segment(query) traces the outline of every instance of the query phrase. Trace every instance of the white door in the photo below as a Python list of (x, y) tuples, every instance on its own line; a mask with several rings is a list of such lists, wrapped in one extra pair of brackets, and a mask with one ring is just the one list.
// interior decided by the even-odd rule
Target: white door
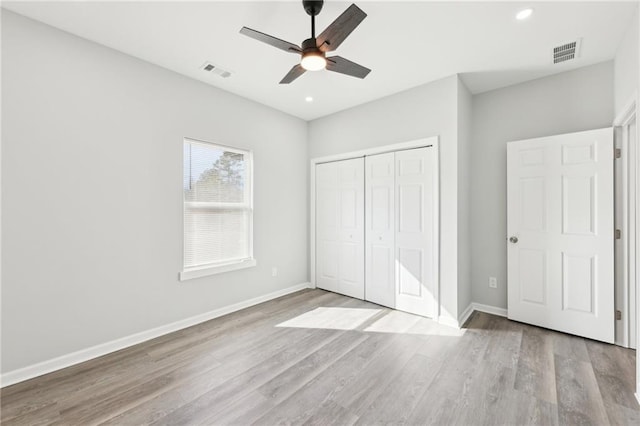
[(366, 205), (365, 210), (366, 241), (365, 259), (365, 296), (366, 300), (388, 307), (395, 307), (395, 181), (394, 152), (365, 157), (365, 197)]
[(395, 214), (396, 218), (395, 251), (396, 270), (395, 287), (396, 295), (395, 300), (397, 309), (433, 318), (436, 313), (437, 288), (438, 246), (437, 230), (438, 226), (437, 213), (438, 206), (437, 199), (438, 190), (436, 149), (429, 147), (395, 152)]
[(316, 281), (317, 287), (360, 299), (364, 299), (364, 158), (346, 160), (316, 165), (316, 236), (317, 244)]
[(515, 320), (611, 343), (614, 339), (613, 172), (613, 130), (609, 128), (507, 143), (508, 253), (508, 318)]

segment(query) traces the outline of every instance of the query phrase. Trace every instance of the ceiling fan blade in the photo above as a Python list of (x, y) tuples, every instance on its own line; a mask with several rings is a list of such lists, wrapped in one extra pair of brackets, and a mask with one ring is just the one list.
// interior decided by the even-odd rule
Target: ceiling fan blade
[(367, 15), (359, 7), (353, 4), (324, 30), (316, 39), (318, 48), (324, 52), (334, 51), (347, 37), (364, 19)]
[(298, 64), (294, 66), (280, 82), (280, 84), (288, 84), (290, 83), (300, 76), (305, 73), (306, 70), (299, 64)]
[(326, 69), (330, 71), (336, 72), (363, 79), (368, 75), (371, 70), (365, 67), (353, 62), (339, 56), (327, 57), (327, 64)]
[(243, 27), (240, 31), (240, 33), (247, 36), (270, 45), (282, 50), (293, 53), (301, 53), (301, 48), (294, 44), (277, 38), (261, 32), (251, 29), (247, 27)]

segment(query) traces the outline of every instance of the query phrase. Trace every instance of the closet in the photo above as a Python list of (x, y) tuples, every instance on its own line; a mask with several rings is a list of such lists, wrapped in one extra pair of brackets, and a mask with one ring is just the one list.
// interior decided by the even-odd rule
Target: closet
[(316, 287), (365, 300), (385, 306), (429, 317), (437, 316), (438, 216), (437, 196), (438, 192), (437, 151), (433, 146), (428, 146), (317, 164), (315, 170), (315, 221)]

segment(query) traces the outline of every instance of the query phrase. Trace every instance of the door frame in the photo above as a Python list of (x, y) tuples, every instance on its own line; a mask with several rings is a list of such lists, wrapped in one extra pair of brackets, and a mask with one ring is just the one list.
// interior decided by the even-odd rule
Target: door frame
[(362, 150), (348, 152), (314, 158), (310, 159), (310, 169), (309, 176), (310, 194), (309, 203), (310, 209), (309, 238), (310, 242), (309, 251), (310, 273), (310, 288), (316, 288), (316, 195), (315, 166), (318, 164), (344, 160), (392, 152), (432, 146), (435, 151), (437, 160), (436, 163), (436, 175), (438, 178), (437, 192), (435, 195), (438, 207), (435, 214), (435, 220), (437, 224), (435, 231), (435, 235), (438, 249), (436, 250), (435, 271), (436, 278), (434, 287), (435, 291), (434, 297), (437, 307), (433, 320), (439, 321), (441, 307), (439, 295), (440, 279), (440, 258), (439, 254), (441, 246), (440, 241), (440, 201), (439, 192), (440, 184), (439, 180), (440, 175), (439, 170), (440, 159), (439, 154), (439, 136), (433, 136), (425, 138), (393, 144), (374, 147)]
[[(615, 309), (622, 311), (622, 321), (615, 321), (616, 335), (616, 344), (625, 347), (631, 347), (633, 342), (637, 347), (640, 337), (638, 307), (640, 300), (638, 285), (640, 281), (640, 272), (638, 266), (638, 257), (640, 253), (640, 198), (637, 194), (640, 184), (640, 143), (638, 125), (638, 94), (635, 93), (613, 122), (616, 138), (622, 138), (614, 141), (616, 148), (621, 148), (622, 158), (616, 159), (615, 172), (621, 167), (621, 190), (622, 200), (615, 199), (615, 208), (622, 208), (622, 223), (616, 223), (616, 228), (621, 229), (622, 257), (621, 265), (616, 258), (616, 276), (621, 276), (623, 280), (615, 282), (615, 291), (621, 295), (620, 302), (622, 306), (616, 304)], [(629, 150), (629, 136), (627, 126), (635, 120), (636, 126), (636, 144), (633, 150)], [(636, 191), (634, 205), (630, 206), (630, 196), (632, 191)], [(630, 182), (630, 176), (635, 176), (634, 182)], [(635, 334), (635, 343), (631, 333)], [(622, 271), (617, 270), (622, 267)]]

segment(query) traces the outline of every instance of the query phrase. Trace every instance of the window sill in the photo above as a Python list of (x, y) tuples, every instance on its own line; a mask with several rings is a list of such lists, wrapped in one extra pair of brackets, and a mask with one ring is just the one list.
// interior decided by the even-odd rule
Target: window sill
[(179, 276), (180, 281), (183, 281), (196, 278), (218, 274), (232, 271), (256, 266), (256, 259), (247, 259), (242, 261), (218, 265), (214, 266), (210, 266), (185, 270), (180, 273)]

